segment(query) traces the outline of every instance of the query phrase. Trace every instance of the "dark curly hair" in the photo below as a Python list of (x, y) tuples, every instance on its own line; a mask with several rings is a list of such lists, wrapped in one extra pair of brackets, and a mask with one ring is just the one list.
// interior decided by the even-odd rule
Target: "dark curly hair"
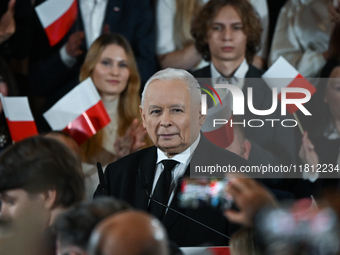
[(211, 60), (211, 56), (208, 43), (206, 42), (207, 36), (208, 31), (212, 24), (212, 20), (223, 7), (229, 5), (235, 8), (240, 17), (242, 21), (243, 26), (243, 30), (247, 36), (246, 54), (245, 54), (247, 62), (250, 63), (256, 53), (260, 48), (260, 42), (261, 38), (262, 28), (259, 17), (257, 13), (250, 3), (246, 0), (210, 0), (194, 18), (191, 28), (191, 34), (195, 40), (195, 44), (197, 49), (201, 54), (204, 60), (209, 61)]

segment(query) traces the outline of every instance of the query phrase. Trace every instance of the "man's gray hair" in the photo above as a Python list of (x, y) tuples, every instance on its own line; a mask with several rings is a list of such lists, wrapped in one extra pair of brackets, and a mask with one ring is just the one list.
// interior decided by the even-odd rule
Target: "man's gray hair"
[(143, 90), (141, 100), (141, 106), (143, 109), (144, 100), (146, 91), (150, 83), (156, 80), (168, 80), (172, 81), (179, 80), (184, 81), (189, 91), (191, 103), (195, 103), (200, 104), (201, 100), (201, 90), (196, 87), (200, 87), (197, 81), (190, 73), (186, 71), (181, 69), (167, 68), (156, 73), (151, 77), (149, 79), (146, 83)]

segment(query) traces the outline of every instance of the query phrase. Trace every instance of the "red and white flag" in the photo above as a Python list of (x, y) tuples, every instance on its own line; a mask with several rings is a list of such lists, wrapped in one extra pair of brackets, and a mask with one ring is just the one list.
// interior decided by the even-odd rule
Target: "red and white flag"
[(229, 247), (182, 247), (181, 250), (184, 255), (191, 255), (195, 254), (204, 255), (230, 255), (230, 251)]
[(67, 33), (74, 23), (77, 17), (78, 8), (77, 5), (77, 0), (47, 0), (35, 8), (36, 11), (42, 25), (47, 35), (51, 47), (57, 44)]
[(33, 136), (38, 135), (38, 133), (34, 119), (32, 114), (30, 108), (27, 97), (3, 97), (1, 94), (1, 100), (3, 107), (4, 112), (9, 129), (11, 136), (13, 142), (18, 142), (26, 138)]
[(62, 130), (70, 134), (76, 141), (80, 145), (94, 135), (101, 129), (111, 122), (110, 118), (93, 83), (91, 78), (89, 77), (73, 89), (62, 98), (46, 112), (43, 115), (53, 130)]
[[(268, 70), (264, 73), (262, 77), (270, 88), (278, 88), (278, 93), (279, 91), (278, 97), (281, 101), (281, 91), (280, 93), (281, 88), (289, 87), (291, 88), (295, 87), (296, 88), (302, 88), (306, 89), (313, 95), (316, 91), (315, 87), (309, 82), (284, 58), (281, 55)], [(300, 99), (305, 97), (305, 95), (301, 93), (287, 93), (286, 98), (289, 99)], [(299, 108), (294, 104), (288, 104), (286, 107), (287, 111), (291, 114), (295, 113)]]
[(232, 116), (231, 104), (232, 100), (231, 92), (229, 91), (225, 94), (220, 93), (221, 99), (222, 104), (218, 104), (208, 109), (205, 121), (201, 129), (203, 133), (211, 142), (220, 147), (226, 149), (233, 141), (234, 137), (234, 133), (233, 128), (230, 123)]

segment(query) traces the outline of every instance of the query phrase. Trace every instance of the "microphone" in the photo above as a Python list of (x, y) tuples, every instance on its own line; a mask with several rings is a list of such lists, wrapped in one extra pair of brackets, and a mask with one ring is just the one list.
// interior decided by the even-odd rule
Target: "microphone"
[(141, 182), (142, 189), (143, 189), (148, 197), (152, 202), (156, 203), (161, 206), (168, 209), (198, 224), (220, 235), (228, 239), (232, 239), (230, 237), (208, 226), (186, 215), (164, 204), (152, 198), (149, 193), (147, 187), (148, 189), (148, 184), (146, 179), (144, 171), (142, 173), (139, 167), (139, 174)]
[(103, 171), (102, 166), (100, 162), (97, 162), (97, 168), (99, 179), (99, 184), (102, 189), (104, 195), (110, 195), (108, 194), (107, 185)]

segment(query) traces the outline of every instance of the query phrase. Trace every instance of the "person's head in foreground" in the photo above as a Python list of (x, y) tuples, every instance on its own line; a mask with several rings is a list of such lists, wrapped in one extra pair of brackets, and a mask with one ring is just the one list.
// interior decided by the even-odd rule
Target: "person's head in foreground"
[(48, 228), (53, 222), (58, 214), (70, 207), (80, 202), (84, 196), (84, 183), (80, 166), (79, 160), (72, 151), (60, 142), (53, 139), (40, 136), (36, 136), (24, 140), (13, 145), (6, 149), (0, 156), (0, 196), (1, 202), (0, 229), (3, 234), (14, 233), (21, 231), (28, 227), (33, 228), (32, 230), (42, 232)]
[(91, 233), (97, 224), (108, 216), (120, 211), (129, 209), (130, 207), (126, 204), (113, 198), (104, 197), (89, 201), (84, 202), (72, 208), (58, 217), (53, 226), (57, 239), (57, 254), (80, 255), (86, 255), (88, 243)]
[(144, 212), (136, 211), (128, 211), (113, 215), (101, 222), (95, 229), (91, 236), (89, 245), (88, 254), (93, 255), (165, 255), (169, 254), (168, 249), (168, 241), (166, 231), (159, 221), (152, 216)]
[(62, 131), (52, 131), (44, 135), (46, 136), (44, 137), (56, 139), (64, 144), (69, 148), (78, 156), (80, 152), (79, 150), (79, 146), (76, 142), (69, 134)]
[(198, 84), (195, 78), (186, 71), (179, 69), (167, 68), (156, 73), (147, 81), (142, 94), (142, 100), (140, 110), (142, 116), (143, 124), (155, 146), (162, 150), (169, 158), (184, 151), (197, 139), (202, 125), (203, 125), (206, 116), (201, 114), (201, 91), (197, 88)]
[(259, 49), (262, 30), (261, 24), (258, 15), (248, 0), (211, 0), (206, 4), (195, 18), (192, 24), (191, 32), (195, 40), (197, 50), (202, 54), (203, 58), (207, 61), (212, 61), (216, 67), (217, 61), (232, 61), (239, 64), (246, 58), (247, 62), (251, 62), (255, 54)]
[(258, 246), (254, 230), (249, 227), (248, 227), (240, 229), (231, 236), (230, 245), (230, 251), (231, 255), (260, 255), (261, 253), (259, 246)]

